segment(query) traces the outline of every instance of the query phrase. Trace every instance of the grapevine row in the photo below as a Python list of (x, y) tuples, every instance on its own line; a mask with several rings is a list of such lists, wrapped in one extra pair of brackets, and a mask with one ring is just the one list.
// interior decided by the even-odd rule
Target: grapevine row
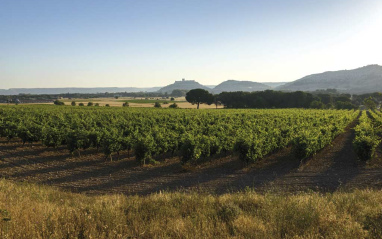
[(380, 140), (377, 134), (377, 126), (376, 121), (377, 123), (380, 116), (373, 113), (374, 112), (369, 112), (375, 120), (373, 120), (369, 117), (366, 111), (362, 111), (362, 113), (359, 119), (359, 124), (355, 128), (355, 132), (356, 136), (353, 142), (353, 147), (359, 159), (366, 161), (372, 158), (375, 152), (376, 148), (380, 142)]
[(334, 110), (306, 110), (298, 109), (268, 110), (215, 110), (159, 109), (83, 108), (43, 106), (1, 106), (0, 111), (0, 136), (10, 140), (18, 137), (25, 143), (39, 142), (48, 147), (57, 147), (64, 144), (71, 153), (91, 148), (101, 149), (106, 156), (110, 157), (123, 151), (129, 152), (134, 151), (136, 158), (143, 163), (147, 160), (151, 160), (161, 155), (180, 155), (183, 163), (191, 162), (196, 163), (201, 159), (224, 153), (236, 152), (243, 161), (255, 161), (276, 150), (292, 145), (297, 156), (303, 158), (313, 154), (326, 145), (352, 121), (357, 115), (358, 111)]

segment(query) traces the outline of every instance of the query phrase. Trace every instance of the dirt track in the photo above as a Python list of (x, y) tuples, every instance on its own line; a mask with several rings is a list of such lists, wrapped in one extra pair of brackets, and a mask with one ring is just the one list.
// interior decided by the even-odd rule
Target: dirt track
[(141, 167), (133, 157), (129, 158), (125, 155), (121, 155), (121, 159), (113, 162), (106, 161), (102, 153), (91, 150), (82, 153), (82, 157), (70, 156), (64, 147), (57, 149), (50, 149), (37, 144), (30, 146), (23, 146), (18, 142), (7, 143), (4, 139), (0, 141), (0, 177), (16, 181), (26, 181), (51, 185), (75, 192), (81, 192), (91, 194), (118, 193), (143, 195), (164, 190), (197, 190), (215, 193), (221, 193), (240, 190), (251, 187), (258, 191), (277, 189), (288, 191), (312, 190), (325, 191), (334, 191), (340, 189), (363, 188), (375, 188), (382, 189), (382, 144), (378, 149), (377, 154), (368, 164), (358, 161), (352, 147), (351, 143), (354, 137), (353, 123), (346, 132), (338, 136), (330, 146), (328, 146), (313, 157), (302, 163), (291, 155), (290, 147), (268, 156), (259, 162), (247, 167), (234, 156), (230, 156), (218, 158), (197, 168), (185, 170), (181, 166), (177, 157), (169, 158), (158, 165)]

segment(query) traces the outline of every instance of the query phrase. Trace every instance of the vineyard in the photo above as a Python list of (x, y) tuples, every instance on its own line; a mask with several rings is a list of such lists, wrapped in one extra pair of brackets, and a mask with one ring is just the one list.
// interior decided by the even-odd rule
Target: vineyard
[(378, 135), (380, 131), (382, 124), (382, 118), (381, 114), (373, 111), (369, 111), (367, 112), (363, 111), (359, 119), (360, 123), (355, 127), (356, 136), (353, 142), (353, 146), (356, 153), (359, 159), (364, 160), (368, 160), (372, 158), (374, 154), (376, 149), (380, 142), (380, 139)]
[[(213, 160), (215, 155), (238, 154), (240, 159), (248, 163), (256, 161), (271, 153), (291, 145), (293, 154), (299, 159), (303, 159), (312, 155), (327, 145), (351, 123), (359, 116), (359, 111), (337, 110), (272, 109), (266, 110), (208, 110), (164, 109), (102, 108), (91, 107), (83, 108), (60, 106), (36, 106), (0, 106), (0, 136), (12, 140), (18, 138), (25, 144), (36, 142), (40, 142), (47, 147), (57, 147), (65, 144), (70, 153), (80, 155), (82, 151), (91, 148), (102, 150), (106, 157), (112, 159), (119, 156), (121, 152), (133, 153), (136, 159), (143, 164), (156, 161), (167, 156), (178, 155), (183, 164), (188, 163), (197, 164), (201, 161), (208, 159)], [(380, 120), (382, 115), (372, 112), (373, 117)], [(361, 117), (361, 121), (367, 116), (364, 112)], [(362, 123), (359, 127), (366, 124)]]

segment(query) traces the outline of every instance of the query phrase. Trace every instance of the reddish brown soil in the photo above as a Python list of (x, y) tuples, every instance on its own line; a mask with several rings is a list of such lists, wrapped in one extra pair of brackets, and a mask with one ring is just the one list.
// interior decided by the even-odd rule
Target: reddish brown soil
[(289, 148), (277, 152), (248, 167), (235, 157), (231, 156), (216, 158), (198, 167), (185, 169), (181, 166), (177, 157), (167, 159), (155, 166), (140, 166), (133, 157), (129, 158), (125, 154), (121, 155), (121, 159), (111, 162), (106, 160), (102, 153), (92, 150), (88, 150), (82, 153), (81, 157), (69, 155), (68, 151), (64, 147), (57, 149), (46, 148), (40, 144), (22, 146), (20, 142), (7, 143), (4, 139), (0, 140), (0, 177), (15, 181), (25, 181), (50, 185), (76, 192), (81, 192), (91, 194), (118, 193), (143, 195), (159, 191), (188, 190), (204, 191), (214, 193), (223, 193), (252, 188), (258, 191), (271, 190), (296, 191), (315, 190), (327, 192), (356, 188), (373, 188), (382, 189), (382, 144), (378, 149), (375, 157), (368, 163), (358, 161), (351, 144), (354, 138), (353, 123), (345, 132), (337, 137), (332, 144), (304, 162), (300, 161), (293, 157)]

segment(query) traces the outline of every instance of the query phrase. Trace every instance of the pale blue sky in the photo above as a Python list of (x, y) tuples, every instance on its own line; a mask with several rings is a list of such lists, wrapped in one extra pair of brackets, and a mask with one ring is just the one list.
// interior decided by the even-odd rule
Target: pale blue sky
[(164, 86), (182, 78), (193, 79), (203, 84), (214, 85), (228, 79), (259, 81), (292, 81), (309, 74), (330, 70), (351, 69), (370, 64), (382, 64), (382, 0), (292, 0), (284, 1), (183, 0), (170, 1), (120, 0), (0, 0), (0, 88), (29, 87), (137, 87)]

